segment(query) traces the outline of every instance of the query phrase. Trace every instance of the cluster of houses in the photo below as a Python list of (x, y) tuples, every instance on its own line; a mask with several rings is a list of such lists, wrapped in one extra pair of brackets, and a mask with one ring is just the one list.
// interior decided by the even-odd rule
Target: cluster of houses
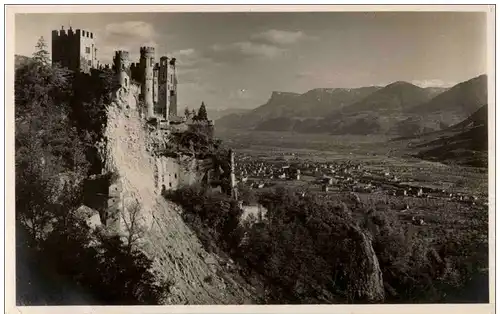
[(454, 193), (441, 189), (419, 186), (413, 182), (404, 182), (396, 175), (385, 169), (374, 170), (352, 161), (332, 162), (322, 162), (302, 161), (290, 162), (283, 160), (270, 160), (250, 158), (241, 155), (236, 162), (235, 171), (238, 180), (249, 187), (259, 189), (277, 184), (281, 181), (299, 181), (320, 187), (321, 191), (326, 192), (332, 191), (364, 193), (381, 192), (391, 196), (426, 198), (437, 198), (474, 204), (478, 203), (478, 197), (474, 195), (467, 195), (460, 193)]

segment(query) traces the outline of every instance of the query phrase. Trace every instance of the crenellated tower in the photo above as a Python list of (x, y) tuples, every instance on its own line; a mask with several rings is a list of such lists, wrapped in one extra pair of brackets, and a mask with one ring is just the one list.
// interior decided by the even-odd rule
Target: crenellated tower
[(129, 51), (115, 51), (115, 55), (113, 59), (113, 68), (118, 77), (119, 83), (121, 86), (128, 89), (130, 85), (131, 71), (130, 66)]
[(95, 43), (95, 38), (93, 33), (82, 29), (73, 30), (71, 27), (66, 31), (62, 26), (61, 30), (52, 30), (52, 62), (57, 63), (73, 71), (81, 71), (87, 73), (89, 73), (91, 69), (98, 69), (97, 50)]
[(154, 47), (140, 47), (140, 66), (143, 71), (143, 80), (141, 83), (141, 92), (142, 98), (147, 109), (147, 115), (146, 115), (148, 119), (154, 117), (154, 112), (153, 89), (154, 72), (155, 60), (155, 51)]

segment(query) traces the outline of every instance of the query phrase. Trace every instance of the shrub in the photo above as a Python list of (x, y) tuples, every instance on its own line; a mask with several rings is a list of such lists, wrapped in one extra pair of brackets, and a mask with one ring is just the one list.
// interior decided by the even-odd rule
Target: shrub
[(239, 245), (242, 235), (239, 223), (242, 213), (242, 211), (235, 200), (231, 199), (226, 195), (221, 193), (212, 193), (200, 186), (191, 186), (172, 191), (167, 191), (164, 196), (169, 199), (181, 205), (184, 209), (183, 216), (184, 220), (194, 229), (205, 245), (212, 247), (210, 243), (214, 241), (222, 244), (221, 248), (231, 253)]

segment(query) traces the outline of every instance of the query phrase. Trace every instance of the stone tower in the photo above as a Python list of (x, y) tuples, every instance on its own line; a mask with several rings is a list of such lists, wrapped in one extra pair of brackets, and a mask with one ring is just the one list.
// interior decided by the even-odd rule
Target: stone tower
[(157, 113), (166, 119), (172, 117), (177, 116), (177, 85), (176, 68), (175, 64), (176, 60), (175, 58), (169, 58), (164, 56), (160, 58), (159, 68), (158, 89), (159, 97), (158, 95)]
[(60, 30), (52, 30), (52, 53), (51, 57), (53, 63), (58, 63), (62, 66), (74, 71), (79, 71), (89, 73), (91, 69), (95, 69), (98, 67), (97, 54), (97, 49), (95, 43), (95, 38), (93, 33), (85, 30), (79, 29), (74, 30), (70, 27), (67, 31), (62, 28)]
[(128, 89), (130, 85), (130, 77), (131, 75), (130, 70), (130, 66), (129, 53), (126, 51), (115, 51), (115, 55), (113, 61), (113, 68), (117, 76), (120, 85), (125, 88)]
[(175, 58), (171, 58), (169, 62), (169, 72), (167, 84), (169, 99), (169, 116), (177, 116), (177, 85), (176, 64), (176, 60)]
[(169, 115), (169, 107), (168, 84), (168, 68), (169, 58), (165, 56), (160, 58), (159, 67), (158, 89), (159, 95), (158, 100), (157, 111), (164, 119), (168, 119)]
[(154, 117), (153, 87), (154, 70), (155, 62), (155, 51), (154, 47), (140, 47), (140, 66), (144, 73), (143, 78), (143, 82), (141, 82), (141, 94), (145, 105), (147, 109), (147, 113), (146, 117), (149, 119)]

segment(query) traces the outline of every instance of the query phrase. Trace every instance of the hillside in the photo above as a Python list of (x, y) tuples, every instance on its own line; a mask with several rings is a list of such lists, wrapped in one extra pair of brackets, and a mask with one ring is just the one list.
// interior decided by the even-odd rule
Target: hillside
[(487, 105), (484, 105), (469, 117), (461, 122), (439, 131), (429, 133), (416, 137), (410, 138), (409, 143), (410, 148), (418, 150), (416, 156), (423, 159), (473, 166), (487, 167), (488, 143), (488, 110)]
[(415, 114), (420, 115), (428, 120), (435, 119), (439, 119), (449, 125), (457, 123), (465, 119), (472, 114), (482, 106), (488, 103), (487, 88), (487, 75), (482, 75), (460, 83), (456, 85), (427, 102), (411, 109), (409, 112)]
[[(229, 128), (244, 129), (266, 129), (266, 126), (258, 126), (262, 123), (268, 124), (274, 119), (289, 120), (292, 124), (297, 120), (322, 117), (335, 110), (352, 104), (379, 89), (381, 87), (363, 87), (350, 89), (344, 88), (332, 88), (334, 89), (320, 88), (314, 89), (302, 94), (283, 92), (273, 92), (269, 100), (263, 105), (251, 111), (244, 114), (236, 114), (227, 116), (217, 121), (218, 126)], [(284, 128), (278, 125), (277, 128)]]
[[(309, 133), (322, 132), (337, 134), (362, 134), (385, 133), (407, 134), (406, 124), (408, 117), (406, 113), (409, 109), (426, 102), (445, 89), (435, 88), (422, 88), (406, 82), (398, 81), (376, 91), (357, 102), (347, 107), (335, 111), (320, 121), (314, 124), (296, 126), (296, 130)], [(421, 127), (417, 125), (411, 128), (411, 132), (415, 132), (414, 128), (420, 132)], [(397, 126), (403, 121), (403, 128)]]
[(19, 55), (15, 55), (15, 69), (16, 69), (23, 65), (27, 63), (31, 58), (25, 56)]
[(208, 108), (208, 118), (212, 120), (217, 120), (223, 117), (234, 114), (243, 114), (251, 110), (249, 109), (239, 109), (235, 108), (217, 109), (212, 109)]

